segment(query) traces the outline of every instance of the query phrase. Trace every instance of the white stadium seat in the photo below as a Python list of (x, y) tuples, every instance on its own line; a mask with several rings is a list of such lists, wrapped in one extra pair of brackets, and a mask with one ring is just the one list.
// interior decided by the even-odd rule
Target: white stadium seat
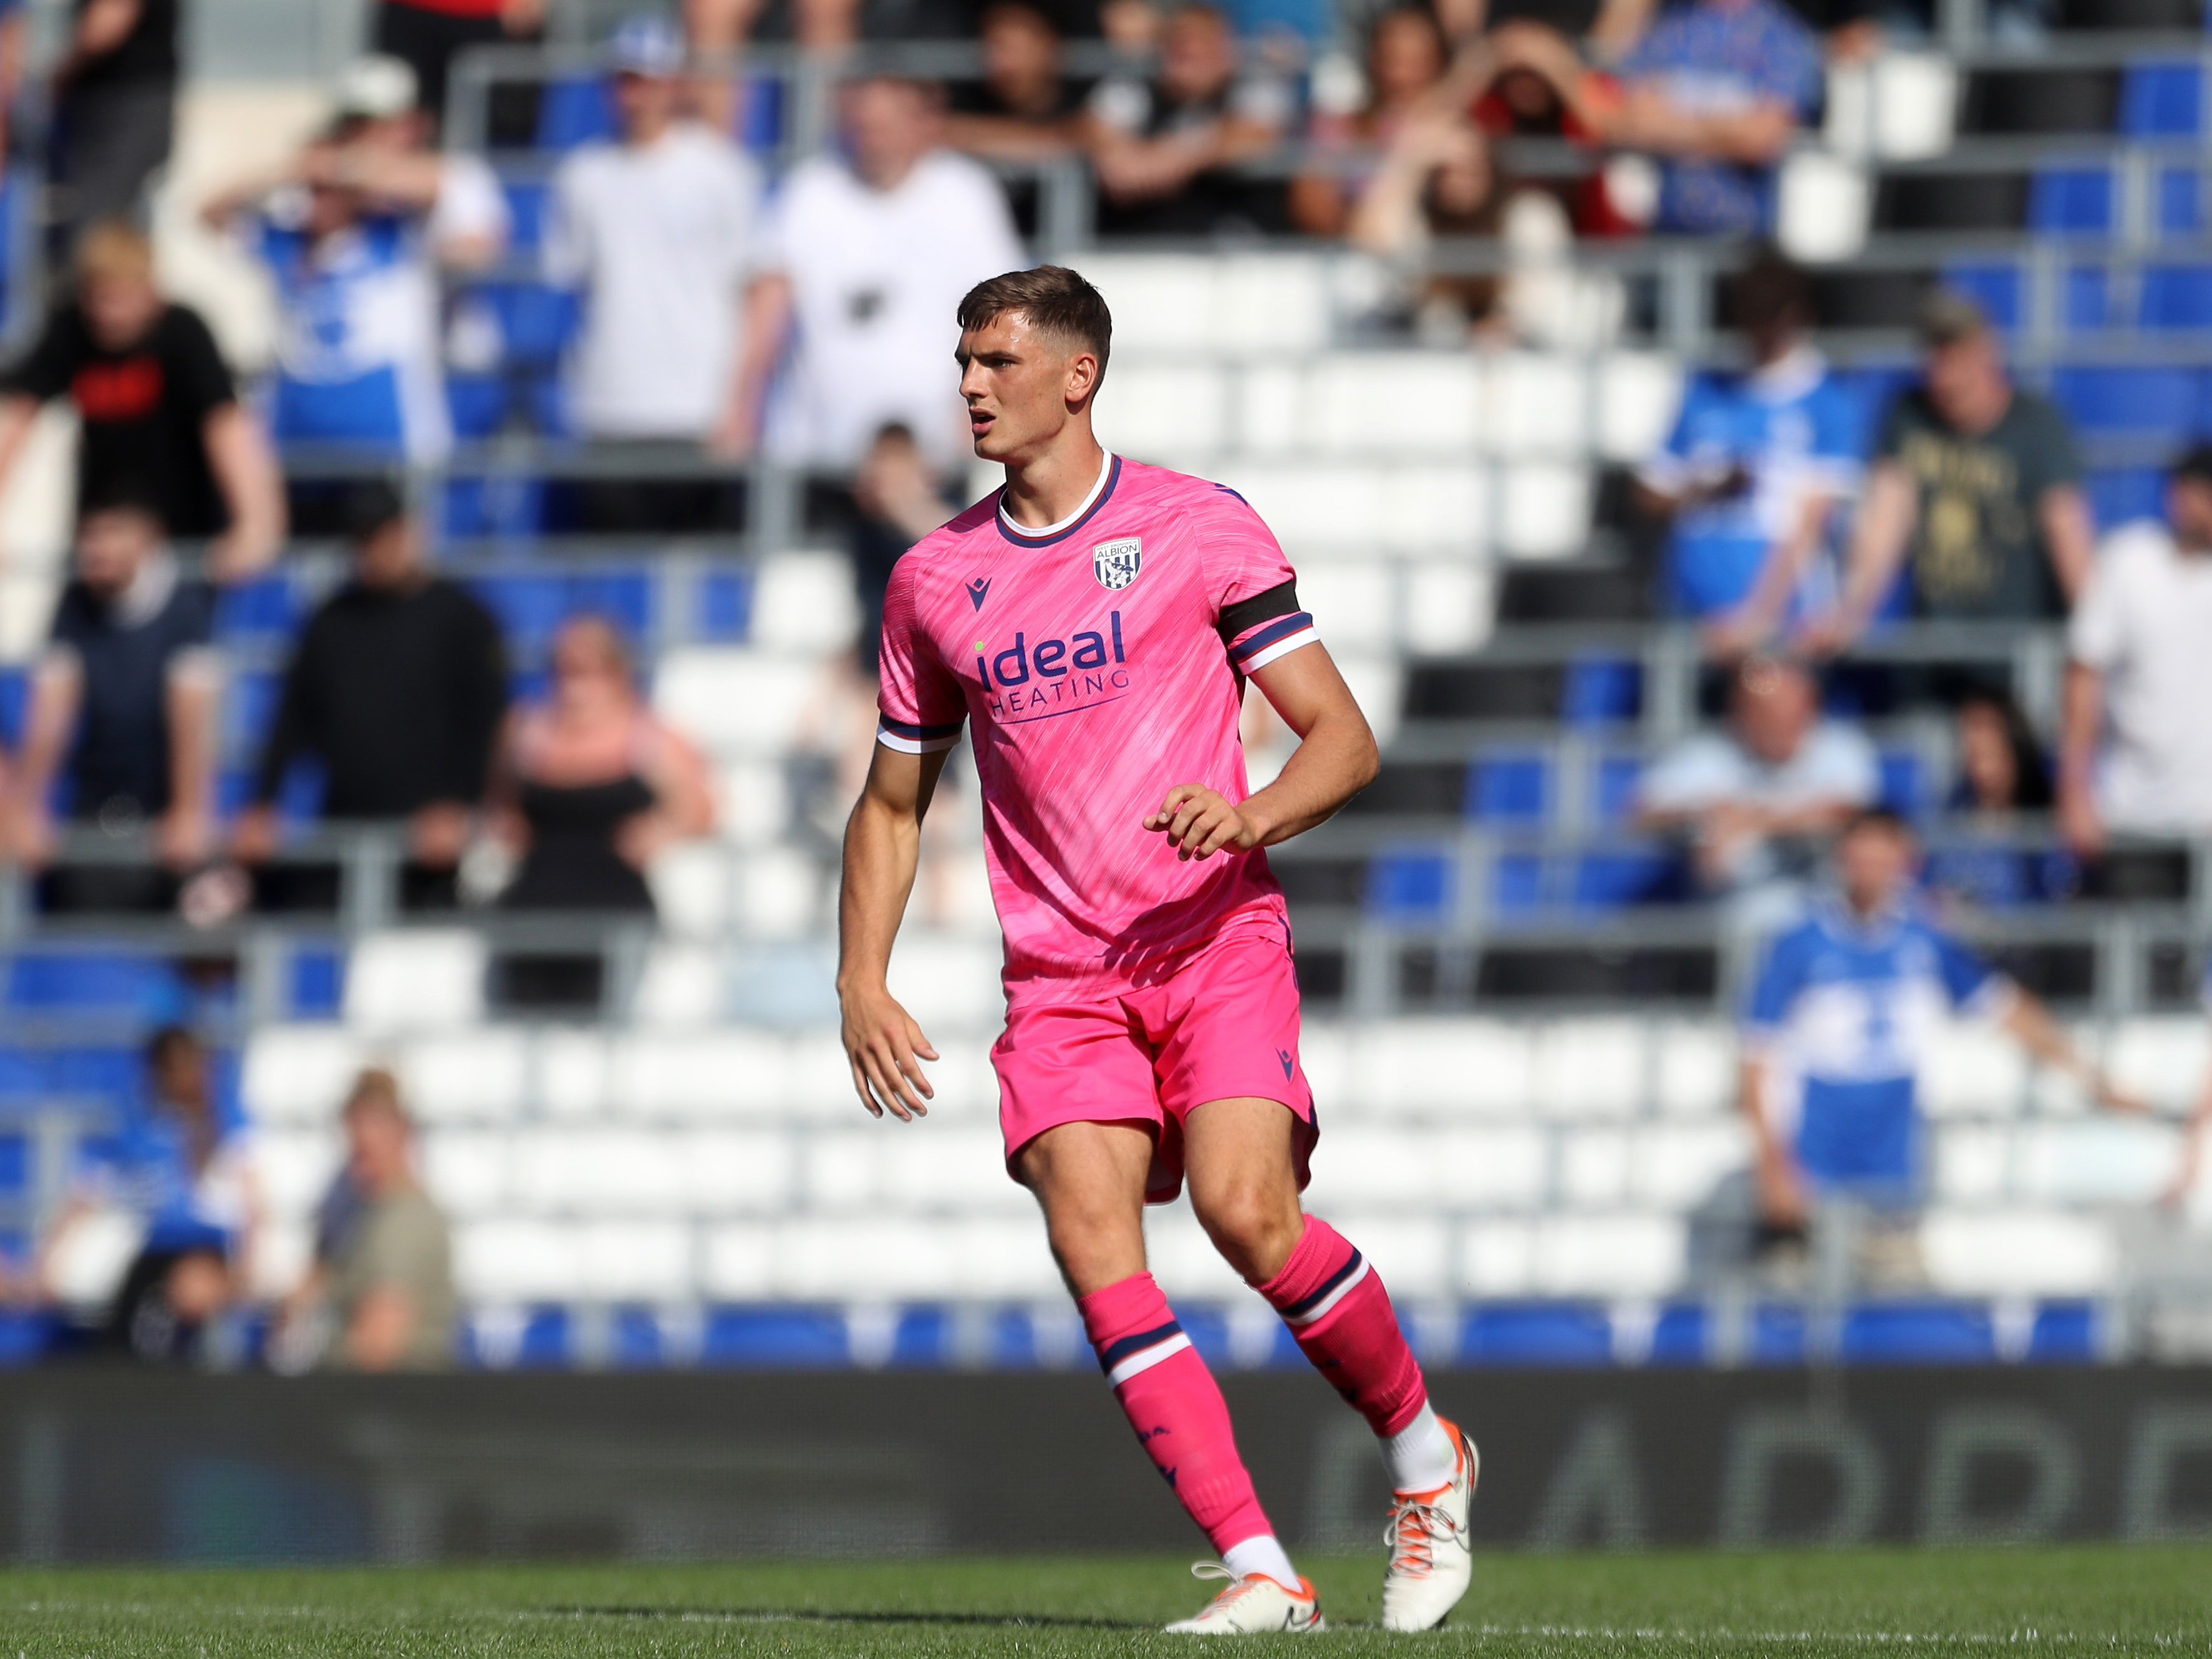
[(1970, 1204), (1991, 1202), (2007, 1196), (2012, 1173), (2013, 1134), (2008, 1129), (1953, 1123), (1941, 1127), (1932, 1137), (1932, 1188), (1938, 1201)]
[(252, 1139), (252, 1160), (264, 1199), (272, 1214), (284, 1218), (307, 1216), (324, 1196), (343, 1158), (343, 1145), (334, 1127), (303, 1130), (258, 1129)]
[(585, 1224), (579, 1231), (579, 1255), (581, 1272), (577, 1293), (590, 1298), (614, 1301), (669, 1302), (690, 1297), (694, 1293), (696, 1279), (694, 1240), (689, 1226), (668, 1221), (601, 1221)]
[[(1489, 637), (1494, 620), (1495, 586), (1490, 573), (1462, 562), (1425, 560), (1407, 566), (1401, 582), (1398, 636), (1405, 648), (1415, 655), (1450, 655), (1477, 650)], [(1317, 566), (1300, 574), (1302, 596), (1306, 581), (1319, 570)], [(1325, 638), (1330, 623), (1322, 620)]]
[(1138, 459), (1185, 471), (1227, 447), (1229, 400), (1223, 373), (1217, 366), (1197, 362), (1115, 362), (1099, 389), (1095, 419), (1101, 441), (1115, 452)]
[(892, 993), (926, 1030), (994, 1027), (1004, 1017), (1005, 1001), (1000, 978), (1002, 951), (995, 942), (952, 936), (911, 927), (902, 933), (890, 963), (889, 985)]
[(1212, 316), (1206, 348), (1243, 356), (1272, 356), (1319, 349), (1330, 331), (1330, 307), (1328, 276), (1322, 259), (1310, 254), (1231, 254), (1216, 257)]
[(717, 754), (771, 756), (786, 753), (795, 745), (803, 726), (815, 713), (827, 684), (823, 665), (814, 659), (726, 647), (689, 647), (665, 653), (654, 678), (654, 702), (658, 712), (693, 740)]
[(1386, 477), (1381, 467), (1320, 462), (1305, 465), (1239, 463), (1224, 469), (1221, 481), (1240, 493), (1267, 524), (1292, 557), (1310, 551), (1372, 553), (1381, 543)]
[(1236, 378), (1237, 450), (1249, 457), (1276, 456), (1299, 450), (1305, 445), (1304, 370), (1292, 363), (1261, 362), (1247, 365)]
[(483, 935), (456, 928), (393, 930), (366, 936), (353, 947), (346, 967), (343, 1004), (347, 1023), (367, 1032), (447, 1028), (471, 1024), (482, 1017), (489, 951)]
[(1330, 355), (1309, 365), (1303, 392), (1307, 449), (1318, 455), (1366, 455), (1394, 459), (1411, 456), (1466, 457), (1476, 452), (1483, 441), (1483, 374), (1479, 360), (1471, 355), (1403, 351)]
[(700, 1290), (704, 1296), (717, 1300), (744, 1302), (763, 1299), (775, 1294), (775, 1230), (773, 1224), (763, 1222), (716, 1226), (707, 1232), (703, 1243)]
[(789, 1203), (796, 1186), (797, 1152), (789, 1135), (767, 1131), (706, 1130), (684, 1133), (676, 1138), (677, 1169), (670, 1200), (703, 1215), (774, 1214)]
[(725, 848), (712, 842), (696, 842), (667, 848), (653, 860), (647, 872), (660, 923), (672, 934), (697, 942), (720, 939), (729, 927), (732, 905), (732, 862)]
[(1115, 356), (1129, 362), (1153, 354), (1179, 357), (1200, 356), (1220, 349), (1215, 325), (1213, 295), (1219, 262), (1209, 257), (1093, 254), (1085, 257), (1082, 271), (1106, 301), (1113, 316)]
[(1588, 539), (1591, 504), (1589, 478), (1583, 467), (1557, 463), (1517, 463), (1503, 469), (1498, 546), (1508, 558), (1539, 560), (1566, 556), (1581, 551)]
[(1656, 1102), (1661, 1112), (1673, 1115), (1696, 1116), (1735, 1109), (1740, 1052), (1734, 1033), (1718, 1023), (1669, 1021), (1654, 1029)]
[(772, 1258), (773, 1286), (777, 1295), (804, 1299), (879, 1302), (949, 1297), (958, 1294), (958, 1268), (954, 1255), (955, 1230), (945, 1223), (923, 1218), (884, 1219), (860, 1217), (824, 1220), (808, 1218), (785, 1222), (775, 1230)]
[(1539, 1110), (1553, 1116), (1620, 1118), (1639, 1113), (1648, 1093), (1648, 1050), (1644, 1024), (1631, 1018), (1592, 1018), (1557, 1020), (1538, 1030), (1534, 1045), (1533, 1094)]
[(1703, 1123), (1657, 1125), (1636, 1131), (1632, 1144), (1627, 1188), (1630, 1199), (1669, 1210), (1688, 1210), (1705, 1201), (1726, 1176), (1748, 1166), (1751, 1151), (1747, 1128), (1736, 1120), (1723, 1119)]
[(825, 872), (815, 859), (797, 847), (760, 848), (744, 860), (736, 871), (732, 919), (740, 932), (751, 938), (783, 939), (804, 937), (823, 915)]
[(1532, 1275), (1534, 1288), (1541, 1293), (1559, 1296), (1642, 1297), (1664, 1294), (1676, 1288), (1681, 1279), (1686, 1255), (1686, 1228), (1680, 1217), (1650, 1213), (1625, 1212), (1613, 1215), (1550, 1215), (1537, 1222)]
[(1492, 360), (1487, 377), (1487, 427), (1490, 447), (1495, 453), (1511, 461), (1538, 458), (1581, 459), (1586, 448), (1589, 378), (1585, 362), (1578, 358), (1527, 352), (1508, 352)]
[(1052, 1298), (1062, 1295), (1061, 1282), (1046, 1242), (1044, 1229), (1032, 1206), (1030, 1213), (1019, 1218), (962, 1218), (951, 1226), (947, 1243), (958, 1296), (991, 1299)]
[(1316, 1158), (1310, 1199), (1315, 1206), (1406, 1204), (1455, 1210), (1500, 1206), (1524, 1206), (1540, 1198), (1545, 1175), (1545, 1145), (1539, 1132), (1523, 1128), (1448, 1129), (1356, 1123), (1346, 1127), (1326, 1127)]
[(605, 1109), (610, 1086), (610, 1055), (608, 1041), (595, 1029), (555, 1029), (542, 1033), (537, 1042), (535, 1097), (540, 1109), (550, 1115), (567, 1118), (593, 1117)]
[(619, 1041), (612, 1055), (608, 1097), (614, 1110), (633, 1118), (758, 1119), (777, 1114), (783, 1106), (789, 1074), (789, 1048), (772, 1033), (731, 1026), (709, 1032), (640, 1033)]
[(1485, 1220), (1461, 1229), (1455, 1266), (1456, 1288), (1464, 1295), (1486, 1297), (1510, 1297), (1527, 1295), (1534, 1285), (1535, 1237), (1534, 1223), (1518, 1219)]
[(747, 848), (766, 848), (783, 833), (790, 820), (792, 806), (784, 763), (781, 758), (724, 757), (718, 760), (714, 769), (717, 833), (725, 842)]
[(313, 1265), (313, 1231), (305, 1220), (272, 1218), (258, 1231), (249, 1265), (249, 1295), (272, 1304), (298, 1288)]
[(1334, 1021), (1320, 1021), (1302, 1026), (1298, 1057), (1326, 1124), (1360, 1115), (1365, 1103), (1364, 1097), (1353, 1085), (1352, 1076), (1352, 1035), (1346, 1026)]
[(1395, 642), (1395, 604), (1394, 570), (1387, 564), (1375, 562), (1312, 564), (1298, 573), (1298, 599), (1313, 616), (1331, 649), (1389, 650)]
[(1665, 440), (1680, 410), (1683, 377), (1679, 365), (1671, 358), (1658, 354), (1618, 352), (1607, 356), (1598, 365), (1595, 411), (1596, 447), (1602, 459), (1633, 465), (1652, 455)]
[(2212, 1030), (2203, 1014), (2132, 1018), (2123, 1023), (2112, 1036), (2106, 1063), (2117, 1083), (2157, 1108), (2175, 1111), (2187, 1110), (2203, 1087), (2212, 1057)]
[(505, 1133), (447, 1128), (427, 1132), (422, 1138), (420, 1154), (424, 1177), (429, 1190), (450, 1215), (471, 1219), (495, 1215), (509, 1200), (515, 1163), (513, 1140)]
[(1147, 1208), (1144, 1218), (1146, 1254), (1150, 1269), (1170, 1299), (1180, 1297), (1236, 1301), (1253, 1294), (1218, 1252), (1188, 1207), (1180, 1204), (1172, 1208)]
[(2166, 1124), (2100, 1116), (2022, 1130), (2019, 1150), (2019, 1189), (2022, 1199), (2060, 1204), (2117, 1204), (2139, 1206), (2156, 1200), (2179, 1166), (2180, 1140), (2175, 1127)]
[(1479, 465), (1464, 464), (1392, 467), (1382, 476), (1382, 493), (1378, 525), (1382, 548), (1411, 554), (1448, 554), (1464, 559), (1479, 556), (1488, 545), (1492, 492), (1489, 475)]
[(1449, 1229), (1441, 1218), (1406, 1214), (1403, 1211), (1349, 1211), (1328, 1218), (1374, 1267), (1402, 1312), (1414, 1298), (1431, 1298), (1448, 1294), (1455, 1274)]
[(1586, 1129), (1567, 1133), (1561, 1137), (1559, 1164), (1559, 1198), (1569, 1206), (1589, 1208), (1618, 1206), (1627, 1194), (1631, 1167), (1631, 1138), (1626, 1132), (1616, 1129)]
[(513, 1303), (568, 1298), (579, 1295), (582, 1284), (580, 1236), (573, 1224), (511, 1218), (459, 1226), (454, 1244), (456, 1283), (465, 1299), (489, 1303)]
[(506, 1120), (520, 1111), (528, 1084), (529, 1057), (526, 1038), (519, 1030), (492, 1028), (416, 1040), (409, 1045), (399, 1069), (404, 1091), (422, 1119), (429, 1123)]
[(1397, 730), (1402, 702), (1402, 669), (1394, 659), (1348, 653), (1331, 653), (1340, 674), (1368, 722), (1378, 744), (1388, 744)]
[(804, 656), (836, 653), (848, 647), (859, 620), (851, 562), (842, 552), (795, 550), (769, 555), (757, 567), (751, 597), (749, 639), (756, 649)]
[(258, 1123), (334, 1123), (346, 1093), (368, 1056), (360, 1038), (336, 1026), (299, 1024), (266, 1027), (253, 1034), (246, 1046), (242, 1069), (241, 1095), (248, 1116)]
[(1466, 1115), (1522, 1115), (1531, 1109), (1531, 1054), (1526, 1028), (1488, 1021), (1466, 1019), (1380, 1021), (1358, 1030), (1354, 1036), (1352, 1084), (1363, 1103), (1377, 1114), (1439, 1118)]
[(723, 1014), (726, 988), (726, 963), (714, 947), (665, 940), (651, 945), (632, 1005), (633, 1016), (644, 1024), (667, 1026), (693, 1026), (712, 1021)]
[(1929, 1048), (1921, 1079), (1920, 1101), (1932, 1116), (2008, 1115), (2019, 1110), (2026, 1088), (2027, 1063), (2014, 1042), (1987, 1022), (1954, 1021), (1940, 1030)]
[(1968, 1296), (2064, 1296), (2092, 1294), (2112, 1286), (2119, 1260), (2109, 1228), (2099, 1221), (2057, 1212), (2020, 1211), (1983, 1212), (1938, 1210), (1925, 1217), (1921, 1230), (1922, 1252), (1932, 1285), (1942, 1292)]

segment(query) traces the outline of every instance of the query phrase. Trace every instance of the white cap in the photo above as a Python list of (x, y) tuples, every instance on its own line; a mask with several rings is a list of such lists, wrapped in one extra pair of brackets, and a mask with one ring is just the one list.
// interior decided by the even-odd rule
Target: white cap
[(340, 117), (387, 120), (407, 113), (417, 106), (418, 86), (416, 72), (408, 63), (392, 55), (377, 54), (356, 58), (341, 70), (335, 86), (337, 112)]

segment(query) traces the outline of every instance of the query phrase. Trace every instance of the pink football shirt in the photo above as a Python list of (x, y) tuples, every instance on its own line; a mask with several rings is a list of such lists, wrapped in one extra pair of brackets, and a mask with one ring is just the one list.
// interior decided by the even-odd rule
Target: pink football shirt
[(1182, 861), (1161, 834), (1141, 827), (1173, 785), (1194, 781), (1239, 802), (1249, 793), (1238, 728), (1243, 676), (1316, 639), (1310, 617), (1296, 608), (1292, 572), (1273, 534), (1244, 501), (1224, 486), (1110, 455), (1084, 506), (1062, 523), (1032, 532), (1012, 523), (995, 492), (915, 545), (895, 565), (884, 606), (878, 741), (909, 753), (950, 748), (969, 720), (982, 795), (988, 871), (1006, 939), (1006, 983), (1011, 999), (1079, 1000), (1110, 993), (1179, 952), (1232, 933), (1289, 934), (1282, 894), (1261, 851)]

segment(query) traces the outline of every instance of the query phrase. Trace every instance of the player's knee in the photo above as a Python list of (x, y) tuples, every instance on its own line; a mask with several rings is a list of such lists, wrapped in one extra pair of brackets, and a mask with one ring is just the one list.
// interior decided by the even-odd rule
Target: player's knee
[(1270, 1183), (1237, 1182), (1206, 1190), (1193, 1188), (1193, 1200), (1198, 1217), (1218, 1251), (1247, 1281), (1262, 1282), (1278, 1273), (1297, 1244), (1302, 1222), (1295, 1199), (1275, 1191)]

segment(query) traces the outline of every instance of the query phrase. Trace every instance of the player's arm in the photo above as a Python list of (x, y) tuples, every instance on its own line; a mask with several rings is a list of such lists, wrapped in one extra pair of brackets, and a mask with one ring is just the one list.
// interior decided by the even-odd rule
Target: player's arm
[(869, 1112), (879, 1117), (886, 1108), (902, 1121), (925, 1115), (933, 1092), (918, 1062), (939, 1057), (917, 1023), (888, 992), (887, 975), (890, 950), (918, 869), (921, 823), (950, 750), (912, 754), (879, 743), (874, 750), (869, 774), (847, 825), (840, 897), (840, 959), (837, 980), (843, 1040), (857, 1092)]
[(1367, 721), (1324, 646), (1316, 640), (1255, 669), (1250, 677), (1300, 742), (1276, 781), (1240, 803), (1231, 803), (1212, 788), (1196, 783), (1181, 783), (1168, 790), (1159, 809), (1143, 821), (1146, 829), (1164, 834), (1180, 859), (1203, 858), (1224, 849), (1247, 851), (1281, 842), (1325, 822), (1376, 777), (1379, 766), (1378, 747)]

